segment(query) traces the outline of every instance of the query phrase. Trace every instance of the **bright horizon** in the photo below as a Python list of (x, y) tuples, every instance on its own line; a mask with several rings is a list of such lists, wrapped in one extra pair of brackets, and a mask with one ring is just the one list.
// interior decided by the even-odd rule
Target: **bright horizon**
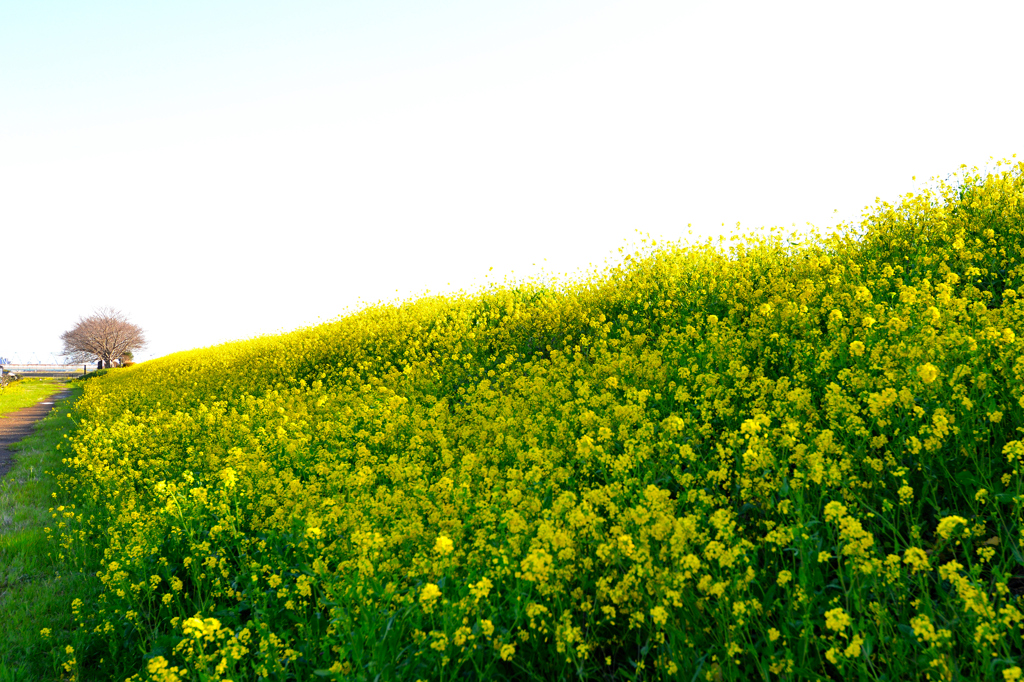
[(1013, 2), (934, 3), (779, 4), (593, 0), (522, 0), (516, 3), (382, 1), (277, 3), (210, 0), (159, 5), (108, 1), (21, 3), (6, 9), (0, 32), (0, 246), (5, 282), (0, 355), (16, 362), (54, 362), (61, 348), (59, 336), (99, 306), (118, 308), (145, 330), (150, 345), (137, 360), (324, 322), (372, 303), (464, 290), (545, 273), (571, 276), (618, 260), (618, 251), (648, 234), (659, 242), (713, 236), (733, 228), (828, 226), (855, 221), (876, 196), (891, 202), (957, 170), (1024, 153), (1024, 129), (1012, 122), (1018, 109), (1016, 31), (1024, 22), (1024, 3)]

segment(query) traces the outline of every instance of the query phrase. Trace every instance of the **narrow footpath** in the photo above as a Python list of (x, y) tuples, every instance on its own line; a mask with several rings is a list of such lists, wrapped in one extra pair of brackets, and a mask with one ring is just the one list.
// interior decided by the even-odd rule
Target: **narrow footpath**
[(34, 405), (18, 410), (0, 418), (0, 480), (4, 477), (14, 465), (14, 454), (8, 450), (8, 446), (21, 440), (32, 434), (35, 423), (45, 417), (54, 407), (58, 401), (66, 397), (71, 392), (68, 388), (53, 395)]

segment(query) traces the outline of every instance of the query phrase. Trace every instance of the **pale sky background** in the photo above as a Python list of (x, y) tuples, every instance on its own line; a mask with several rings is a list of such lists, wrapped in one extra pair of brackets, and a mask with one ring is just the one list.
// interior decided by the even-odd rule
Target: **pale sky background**
[(619, 260), (618, 250), (646, 233), (669, 240), (718, 233), (726, 226), (827, 226), (855, 218), (877, 195), (891, 202), (934, 177), (1024, 152), (1019, 28), (1024, 25), (1024, 2), (728, 2), (577, 0), (354, 0), (275, 2), (252, 0), (100, 1), (0, 0), (0, 245), (3, 276), (0, 355), (22, 362), (49, 362), (61, 351), (60, 334), (100, 305), (119, 308), (146, 330), (151, 345), (138, 359), (323, 322), (372, 302), (480, 287), (493, 280), (575, 272)]

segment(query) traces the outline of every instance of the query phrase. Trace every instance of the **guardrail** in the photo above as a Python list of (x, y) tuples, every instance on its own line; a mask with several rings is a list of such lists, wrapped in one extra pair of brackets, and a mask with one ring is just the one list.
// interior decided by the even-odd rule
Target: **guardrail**
[(80, 365), (52, 364), (17, 364), (11, 363), (0, 365), (0, 367), (4, 372), (24, 376), (38, 375), (43, 374), (52, 375), (56, 374), (61, 375), (75, 375), (84, 374), (97, 368), (96, 363), (87, 363)]

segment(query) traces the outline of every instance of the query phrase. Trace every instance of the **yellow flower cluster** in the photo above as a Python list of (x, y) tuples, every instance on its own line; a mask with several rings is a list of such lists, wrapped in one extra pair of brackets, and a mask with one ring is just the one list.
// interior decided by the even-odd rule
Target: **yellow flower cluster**
[(54, 510), (53, 538), (61, 557), (98, 576), (102, 594), (77, 606), (80, 638), (103, 664), (138, 671), (137, 679), (407, 679), (471, 678), (796, 679), (815, 677), (941, 679), (954, 668), (967, 679), (1020, 678), (1021, 634), (1022, 482), (1024, 407), (1024, 303), (1024, 163), (873, 207), (858, 226), (796, 242), (775, 231), (694, 245), (644, 243), (625, 263), (561, 288), (528, 283), (368, 309), (322, 326), (159, 358), (88, 382), (73, 414), (78, 428), (62, 446), (66, 468), (59, 478), (68, 502)]

